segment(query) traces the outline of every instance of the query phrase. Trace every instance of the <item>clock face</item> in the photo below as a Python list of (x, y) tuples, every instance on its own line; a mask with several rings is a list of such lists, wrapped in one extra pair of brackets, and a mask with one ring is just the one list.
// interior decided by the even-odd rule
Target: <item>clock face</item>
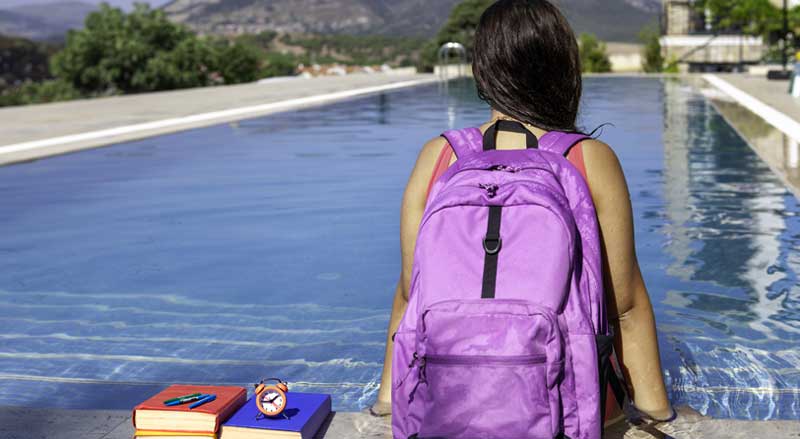
[(286, 399), (284, 394), (276, 389), (272, 388), (268, 388), (261, 394), (260, 399), (261, 407), (264, 409), (261, 411), (268, 415), (277, 415), (281, 413), (286, 404)]

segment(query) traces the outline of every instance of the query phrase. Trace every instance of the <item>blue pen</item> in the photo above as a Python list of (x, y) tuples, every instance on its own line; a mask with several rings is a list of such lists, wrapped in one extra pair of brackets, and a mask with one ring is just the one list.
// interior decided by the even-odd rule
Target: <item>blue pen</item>
[(201, 400), (210, 395), (202, 394), (198, 394), (197, 396), (193, 396), (182, 398), (165, 403), (166, 406), (173, 406), (180, 405)]
[(205, 395), (205, 397), (189, 406), (190, 410), (194, 408), (198, 407), (206, 403), (214, 401), (216, 399), (216, 395), (212, 394), (208, 394), (210, 395)]

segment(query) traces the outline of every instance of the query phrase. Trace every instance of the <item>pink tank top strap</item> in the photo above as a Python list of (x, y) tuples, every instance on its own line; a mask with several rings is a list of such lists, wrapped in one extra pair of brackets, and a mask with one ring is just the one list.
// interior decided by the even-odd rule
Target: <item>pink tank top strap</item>
[[(445, 144), (440, 153), (435, 165), (432, 176), (429, 182), (426, 194), (426, 199), (427, 199), (435, 182), (445, 173), (449, 166), (453, 156), (453, 151), (449, 144)], [(582, 143), (579, 143), (570, 150), (566, 158), (576, 167), (587, 182), (588, 182), (582, 149)]]

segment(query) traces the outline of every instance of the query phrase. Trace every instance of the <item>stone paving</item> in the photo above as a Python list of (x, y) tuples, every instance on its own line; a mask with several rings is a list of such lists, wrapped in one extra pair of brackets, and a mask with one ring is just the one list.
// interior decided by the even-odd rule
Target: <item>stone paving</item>
[[(0, 439), (131, 439), (134, 432), (128, 412), (96, 410), (64, 410), (13, 408), (0, 408)], [(634, 426), (622, 421), (606, 430), (606, 439), (786, 439), (800, 439), (800, 421), (750, 421), (714, 420), (703, 417), (687, 408), (681, 408), (677, 419), (673, 423)], [(333, 413), (315, 439), (391, 439), (390, 418), (377, 418), (365, 413)]]
[(800, 99), (793, 98), (788, 92), (789, 81), (781, 81), (769, 80), (764, 76), (760, 76), (741, 74), (719, 74), (716, 75), (738, 88), (788, 116), (796, 121), (800, 121)]

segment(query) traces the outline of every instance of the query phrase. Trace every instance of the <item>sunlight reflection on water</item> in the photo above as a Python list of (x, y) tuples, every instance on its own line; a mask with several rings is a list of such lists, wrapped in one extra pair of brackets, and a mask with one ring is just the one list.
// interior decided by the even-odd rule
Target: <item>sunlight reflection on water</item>
[[(369, 404), (376, 394), (388, 315), (398, 271), (398, 210), (403, 188), (420, 146), (445, 128), (473, 125), (486, 120), (487, 112), (470, 83), (454, 83), (446, 90), (430, 86), (150, 139), (0, 169), (0, 266), (0, 404), (82, 407), (129, 408), (168, 382), (249, 384), (267, 375), (285, 377), (299, 390), (333, 392), (335, 410), (357, 410)], [(800, 415), (800, 287), (797, 275), (800, 264), (800, 206), (793, 195), (701, 95), (680, 82), (629, 78), (587, 78), (582, 124), (589, 129), (609, 121), (602, 139), (616, 148), (629, 180), (636, 218), (637, 250), (657, 315), (662, 355), (672, 399), (717, 417), (794, 419)]]

